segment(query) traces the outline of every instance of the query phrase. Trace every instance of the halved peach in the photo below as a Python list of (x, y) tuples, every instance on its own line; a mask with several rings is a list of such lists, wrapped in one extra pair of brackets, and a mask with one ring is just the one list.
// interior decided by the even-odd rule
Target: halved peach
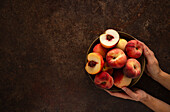
[(94, 75), (92, 74), (97, 74), (98, 73), (102, 70), (104, 63), (103, 57), (98, 53), (89, 53), (87, 57), (88, 62), (86, 64), (85, 69), (88, 73)]
[(115, 46), (118, 42), (119, 40), (119, 36), (118, 32), (112, 29), (107, 29), (109, 30), (106, 30), (104, 34), (100, 35), (99, 39), (102, 46), (106, 48), (111, 48)]

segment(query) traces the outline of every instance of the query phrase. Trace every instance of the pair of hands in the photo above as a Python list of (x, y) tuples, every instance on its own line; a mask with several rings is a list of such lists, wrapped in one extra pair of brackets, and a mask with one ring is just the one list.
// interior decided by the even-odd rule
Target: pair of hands
[[(145, 56), (147, 60), (147, 64), (145, 70), (145, 71), (147, 74), (148, 75), (153, 78), (158, 77), (159, 73), (160, 75), (161, 70), (159, 66), (158, 60), (156, 58), (153, 52), (153, 51), (150, 50), (143, 42), (139, 41), (137, 42), (140, 42), (143, 46), (143, 50), (144, 56)], [(104, 90), (107, 92), (111, 95), (117, 97), (123, 98), (124, 99), (128, 99), (136, 101), (142, 101), (146, 99), (147, 97), (147, 93), (144, 91), (140, 89), (135, 88), (133, 89), (132, 90), (126, 87), (123, 87), (122, 90), (126, 93), (118, 92), (110, 92), (112, 91)]]

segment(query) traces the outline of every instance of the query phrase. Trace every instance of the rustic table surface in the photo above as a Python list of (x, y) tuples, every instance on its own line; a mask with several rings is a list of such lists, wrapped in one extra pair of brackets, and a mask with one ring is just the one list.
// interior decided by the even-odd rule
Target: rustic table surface
[[(132, 35), (147, 44), (154, 52), (163, 71), (170, 73), (170, 53), (169, 20), (168, 16), (170, 3), (169, 0), (85, 0), (1, 0), (0, 3), (0, 81), (0, 111), (3, 112), (151, 112), (151, 110), (139, 102), (138, 102), (112, 97), (104, 91), (95, 87), (95, 86), (84, 71), (84, 61), (86, 57), (86, 52), (91, 42), (107, 29), (111, 28), (128, 33)], [(140, 81), (136, 85), (136, 87), (140, 88), (152, 95), (170, 104), (170, 98), (169, 91), (153, 80), (144, 73)]]

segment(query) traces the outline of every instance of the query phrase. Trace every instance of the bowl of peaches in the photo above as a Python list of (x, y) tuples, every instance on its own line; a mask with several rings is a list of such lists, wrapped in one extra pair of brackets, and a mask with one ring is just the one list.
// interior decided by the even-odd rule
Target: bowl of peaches
[(121, 91), (120, 87), (121, 88), (125, 86), (127, 87), (131, 87), (135, 85), (138, 82), (142, 75), (145, 68), (145, 58), (143, 54), (143, 48), (142, 44), (137, 41), (137, 39), (130, 35), (126, 33), (118, 31), (111, 29), (106, 30), (106, 31), (93, 41), (89, 48), (87, 52), (87, 55), (85, 63), (85, 69), (87, 73), (90, 78), (94, 83), (96, 86), (102, 89), (107, 89), (111, 91)]

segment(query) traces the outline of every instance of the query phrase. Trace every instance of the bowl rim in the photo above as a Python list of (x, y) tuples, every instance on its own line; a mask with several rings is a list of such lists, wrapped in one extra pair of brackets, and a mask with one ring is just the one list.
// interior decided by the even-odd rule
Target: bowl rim
[[(145, 69), (146, 59), (144, 55), (143, 63), (143, 67), (141, 67), (141, 73), (137, 80), (132, 84), (133, 85), (127, 86), (131, 88), (132, 87), (139, 81), (142, 76)], [(93, 44), (98, 40), (100, 36), (98, 37), (94, 40), (93, 41), (90, 45), (88, 49), (86, 55), (85, 64), (86, 66), (87, 60), (87, 56), (90, 52), (90, 50)], [(129, 34), (121, 31), (117, 31), (117, 32), (128, 36), (133, 38), (134, 40), (138, 40), (136, 38)], [(122, 91), (120, 88), (116, 90), (112, 90), (108, 89), (110, 91), (114, 92), (118, 92)], [(87, 73), (85, 69), (84, 69), (86, 73), (90, 78), (93, 83), (95, 82), (93, 80), (89, 73)], [(97, 88), (104, 90), (105, 89), (103, 89), (99, 87), (98, 87), (94, 84)]]

